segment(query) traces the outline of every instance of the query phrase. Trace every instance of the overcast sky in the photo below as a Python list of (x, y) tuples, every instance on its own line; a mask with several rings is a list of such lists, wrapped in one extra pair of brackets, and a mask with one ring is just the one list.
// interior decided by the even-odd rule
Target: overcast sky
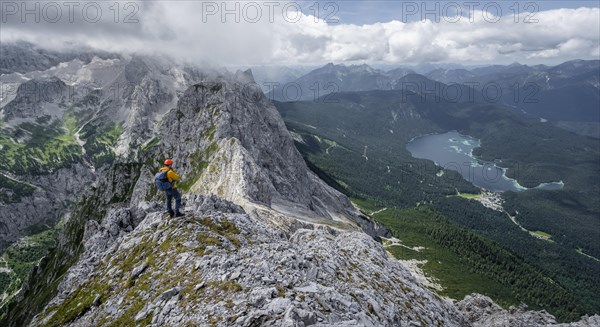
[(524, 1), (515, 6), (513, 1), (426, 1), (337, 1), (262, 2), (184, 1), (121, 2), (116, 7), (113, 2), (73, 2), (3, 1), (0, 7), (0, 42), (26, 40), (44, 47), (62, 48), (83, 45), (111, 51), (161, 53), (196, 62), (207, 61), (222, 65), (297, 64), (317, 65), (329, 63), (410, 64), (426, 63), (503, 64), (515, 62), (553, 64), (574, 59), (598, 59), (600, 55), (600, 12), (597, 1)]

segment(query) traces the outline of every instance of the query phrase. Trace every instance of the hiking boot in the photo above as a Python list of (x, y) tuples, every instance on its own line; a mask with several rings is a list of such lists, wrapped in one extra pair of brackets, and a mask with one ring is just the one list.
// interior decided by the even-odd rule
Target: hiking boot
[(175, 215), (175, 217), (180, 217), (185, 216), (183, 213), (179, 212), (178, 211)]
[(168, 214), (171, 218), (174, 217), (175, 213), (172, 211), (168, 211), (164, 213)]

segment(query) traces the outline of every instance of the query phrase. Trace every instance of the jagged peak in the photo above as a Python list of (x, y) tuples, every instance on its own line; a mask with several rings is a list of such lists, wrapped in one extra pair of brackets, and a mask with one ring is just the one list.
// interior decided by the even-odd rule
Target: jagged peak
[(238, 70), (236, 71), (235, 76), (236, 80), (245, 84), (250, 83), (255, 83), (255, 80), (251, 69), (248, 69), (244, 71)]
[(243, 83), (248, 74), (225, 75), (214, 80), (206, 80), (189, 88), (184, 92), (175, 108), (165, 115), (159, 130), (161, 137), (160, 151), (154, 155), (173, 158), (185, 182), (186, 190), (206, 195), (215, 194), (240, 205), (251, 206), (259, 205), (309, 221), (338, 221), (344, 224), (363, 227), (374, 236), (388, 234), (387, 230), (365, 218), (361, 218), (358, 211), (345, 196), (322, 182), (309, 170), (294, 144), (293, 140), (275, 107), (264, 95), (258, 87), (253, 88)]

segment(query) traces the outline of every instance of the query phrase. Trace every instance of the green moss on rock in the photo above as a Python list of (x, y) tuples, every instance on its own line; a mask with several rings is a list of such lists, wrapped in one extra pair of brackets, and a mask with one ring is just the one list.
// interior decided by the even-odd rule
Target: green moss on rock
[(216, 142), (212, 142), (206, 149), (202, 150), (198, 150), (191, 154), (189, 157), (192, 169), (189, 176), (185, 176), (184, 180), (183, 180), (177, 184), (178, 188), (184, 191), (188, 191), (201, 175), (204, 170), (208, 167), (208, 160), (219, 148)]

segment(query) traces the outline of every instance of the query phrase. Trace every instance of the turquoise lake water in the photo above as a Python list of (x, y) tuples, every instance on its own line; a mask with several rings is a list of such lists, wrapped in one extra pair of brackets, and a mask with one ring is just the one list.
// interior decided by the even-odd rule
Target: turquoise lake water
[[(459, 172), (463, 178), (478, 187), (491, 191), (500, 192), (509, 191), (520, 192), (528, 189), (519, 184), (516, 180), (506, 177), (504, 169), (497, 166), (495, 163), (483, 161), (476, 158), (472, 154), (472, 150), (480, 146), (480, 141), (470, 136), (462, 135), (455, 131), (452, 131), (448, 133), (427, 135), (413, 139), (406, 146), (407, 150), (416, 158), (432, 160), (437, 165), (443, 168)], [(565, 185), (560, 181), (554, 182), (543, 183), (536, 187), (537, 189), (554, 190), (560, 189)]]

